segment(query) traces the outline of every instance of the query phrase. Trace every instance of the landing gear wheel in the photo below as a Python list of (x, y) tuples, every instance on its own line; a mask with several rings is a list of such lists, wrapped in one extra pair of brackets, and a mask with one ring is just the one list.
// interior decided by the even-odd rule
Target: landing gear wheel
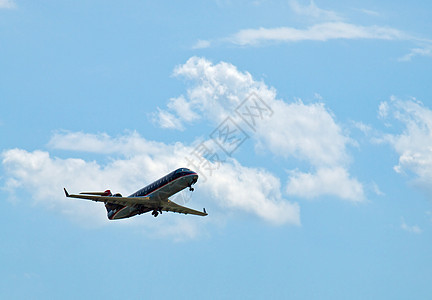
[(190, 191), (194, 191), (194, 188), (190, 187), (189, 189)]
[(159, 213), (157, 212), (159, 211), (154, 210), (152, 213), (153, 216), (156, 217), (157, 217)]

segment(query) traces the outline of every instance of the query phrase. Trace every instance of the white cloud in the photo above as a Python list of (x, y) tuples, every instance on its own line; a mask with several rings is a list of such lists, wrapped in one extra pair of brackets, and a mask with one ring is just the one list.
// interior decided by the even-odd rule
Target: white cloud
[(394, 168), (397, 173), (411, 173), (415, 175), (415, 183), (419, 186), (427, 191), (432, 192), (430, 183), (432, 180), (432, 111), (420, 102), (414, 99), (403, 101), (393, 97), (390, 101), (381, 103), (380, 108), (385, 107), (385, 112), (381, 115), (386, 117), (386, 120), (396, 120), (404, 125), (404, 129), (402, 133), (398, 134), (387, 134), (383, 139), (392, 146), (399, 156), (399, 163)]
[(389, 106), (388, 102), (381, 102), (379, 106), (378, 113), (379, 117), (384, 118), (386, 118), (388, 116), (389, 110)]
[(376, 11), (368, 9), (355, 9), (358, 11), (363, 13), (367, 15), (376, 17), (380, 16), (380, 13)]
[(80, 132), (58, 132), (53, 135), (48, 144), (52, 148), (63, 150), (81, 151), (85, 152), (105, 154), (115, 154), (134, 155), (138, 153), (142, 153), (144, 148), (146, 154), (153, 155), (160, 153), (160, 149), (165, 149), (166, 145), (163, 143), (143, 139), (137, 132), (132, 132), (126, 135), (117, 137), (114, 138), (104, 133), (96, 134), (92, 134)]
[(399, 61), (406, 61), (404, 62), (411, 61), (413, 57), (420, 56), (432, 56), (432, 45), (430, 44), (427, 45), (420, 48), (415, 48), (411, 49), (410, 53), (407, 54), (399, 58)]
[(199, 40), (193, 45), (192, 49), (202, 49), (207, 48), (211, 46), (211, 42), (207, 40)]
[(173, 114), (165, 110), (158, 108), (158, 112), (153, 114), (153, 123), (157, 124), (161, 127), (163, 128), (170, 129), (183, 130), (184, 128), (181, 120)]
[(14, 1), (12, 0), (0, 0), (0, 9), (11, 9), (16, 8), (16, 5)]
[[(298, 28), (290, 26), (283, 26), (268, 28), (263, 27), (257, 28), (246, 28), (228, 36), (210, 40), (201, 39), (196, 42), (192, 48), (195, 49), (207, 48), (225, 44), (233, 44), (244, 47), (251, 46), (260, 46), (277, 43), (289, 43), (307, 41), (316, 41), (323, 42), (340, 39), (349, 40), (357, 40), (361, 39), (376, 40), (383, 40), (408, 41), (417, 45), (417, 47), (411, 49), (409, 53), (398, 58), (399, 61), (410, 61), (417, 56), (432, 57), (432, 40), (423, 38), (417, 36), (389, 26), (372, 25), (368, 26), (347, 22), (338, 12), (327, 10), (318, 7), (313, 0), (310, 0), (308, 4), (302, 5), (296, 0), (289, 0), (290, 7), (294, 13), (302, 17), (302, 21), (312, 21), (314, 24), (306, 28)], [(381, 15), (378, 12), (366, 9), (354, 9), (368, 15), (376, 17)]]
[(406, 39), (409, 37), (404, 33), (394, 28), (377, 26), (363, 26), (342, 22), (326, 22), (308, 27), (307, 29), (298, 29), (290, 27), (269, 28), (249, 29), (243, 29), (226, 40), (237, 45), (249, 46), (259, 45), (266, 42), (287, 42), (310, 41), (326, 41), (336, 39), (366, 39), (397, 40)]
[[(332, 114), (322, 103), (303, 104), (300, 100), (294, 103), (289, 103), (276, 99), (276, 89), (267, 86), (264, 82), (254, 80), (250, 73), (239, 71), (234, 65), (224, 62), (215, 64), (203, 58), (193, 57), (183, 65), (177, 67), (173, 73), (177, 76), (181, 76), (189, 80), (193, 84), (187, 91), (187, 96), (181, 97), (184, 106), (214, 125), (218, 125), (229, 116), (244, 130), (248, 131), (255, 141), (257, 149), (268, 151), (275, 155), (285, 158), (295, 158), (307, 162), (316, 170), (321, 168), (338, 169), (345, 169), (344, 178), (339, 174), (340, 178), (347, 182), (353, 183), (354, 179), (350, 178), (347, 169), (350, 160), (346, 147), (351, 141), (343, 132), (340, 126), (336, 123)], [(364, 197), (358, 189), (360, 185), (350, 184), (347, 186), (353, 189), (351, 197), (344, 194), (343, 199), (360, 201)], [(246, 123), (244, 117), (236, 112), (246, 113), (241, 109), (245, 107), (254, 110), (251, 114), (255, 113), (257, 118), (245, 119), (253, 122)], [(168, 106), (169, 112), (184, 123), (190, 123), (181, 113)], [(329, 189), (339, 190), (339, 184), (334, 182), (319, 194), (317, 189), (313, 195), (317, 196), (327, 194)], [(257, 105), (266, 110), (260, 117)], [(315, 174), (311, 179), (319, 181), (320, 177)], [(336, 192), (332, 195), (343, 195)], [(321, 186), (319, 182), (315, 186)]]
[(404, 218), (402, 218), (401, 223), (401, 229), (410, 233), (417, 234), (421, 234), (422, 232), (421, 228), (416, 225), (409, 225), (405, 222)]
[[(174, 75), (178, 77), (182, 76), (194, 83), (193, 87), (187, 90), (187, 97), (183, 96), (176, 98), (170, 99), (168, 106), (168, 112), (173, 114), (180, 121), (182, 125), (201, 118), (216, 123), (222, 122), (228, 116), (232, 115), (239, 104), (253, 91), (260, 92), (260, 97), (267, 96), (272, 99), (274, 92), (263, 83), (255, 81), (248, 72), (239, 72), (236, 67), (231, 64), (223, 62), (214, 64), (205, 59), (197, 57), (192, 57), (186, 63), (175, 68)], [(181, 99), (183, 107), (187, 107), (188, 113), (181, 113), (173, 104), (173, 99)]]
[[(224, 120), (227, 116), (231, 116), (236, 122), (246, 128), (244, 122), (235, 112), (237, 107), (252, 93), (269, 106), (274, 113), (271, 117), (258, 121), (255, 128), (259, 146), (267, 148), (277, 155), (288, 157), (293, 156), (311, 161), (314, 166), (325, 165), (342, 164), (347, 161), (346, 143), (350, 140), (343, 135), (341, 128), (336, 124), (331, 114), (322, 103), (317, 103), (306, 105), (299, 101), (295, 103), (288, 103), (276, 99), (276, 91), (259, 81), (255, 81), (249, 72), (241, 72), (234, 65), (223, 62), (216, 64), (202, 58), (193, 57), (174, 71), (177, 76), (182, 75), (195, 84), (187, 91), (188, 97), (183, 99), (189, 102), (190, 109), (195, 110), (216, 125)], [(181, 114), (175, 117), (187, 121)]]
[(343, 135), (342, 129), (336, 123), (331, 114), (322, 103), (315, 103), (306, 105), (299, 101), (295, 103), (289, 103), (279, 100), (275, 100), (270, 103), (274, 111), (274, 115), (270, 118), (259, 123), (257, 133), (259, 137), (259, 147), (266, 147), (279, 156), (287, 158), (292, 157), (307, 161), (315, 167), (326, 166), (345, 165), (348, 160), (348, 156), (346, 152), (346, 148), (349, 138)]
[(223, 164), (217, 173), (222, 176), (214, 176), (205, 183), (212, 193), (224, 207), (239, 209), (258, 214), (263, 219), (277, 225), (288, 223), (296, 225), (300, 225), (300, 209), (298, 205), (283, 200), (280, 189), (280, 180), (267, 171), (262, 169), (244, 167), (234, 160), (230, 164)]
[(154, 123), (159, 124), (162, 128), (183, 130), (184, 128), (181, 121), (191, 122), (200, 118), (200, 116), (193, 111), (191, 107), (191, 103), (186, 101), (184, 97), (181, 96), (176, 98), (171, 98), (167, 106), (171, 112), (162, 109), (158, 109), (158, 112), (154, 114)]
[[(157, 238), (165, 238), (172, 239), (176, 242), (180, 242), (196, 238), (203, 234), (200, 229), (200, 225), (196, 224), (196, 222), (191, 222), (188, 220), (182, 219), (178, 219), (177, 222), (166, 223), (159, 227), (154, 229), (153, 228), (154, 232), (150, 233), (150, 236)], [(147, 231), (145, 234), (149, 234)]]
[[(188, 165), (185, 158), (194, 150), (180, 143), (168, 145), (158, 142), (148, 141), (135, 133), (114, 138), (104, 134), (89, 134), (76, 132), (56, 133), (49, 143), (52, 148), (77, 151), (89, 151), (93, 153), (114, 155), (108, 163), (104, 164), (93, 161), (71, 158), (64, 159), (53, 157), (46, 151), (36, 151), (30, 152), (20, 149), (11, 149), (2, 153), (2, 164), (5, 170), (5, 181), (4, 188), (13, 194), (23, 190), (29, 192), (33, 203), (58, 211), (81, 223), (97, 226), (106, 223), (105, 208), (99, 203), (65, 198), (62, 189), (67, 187), (71, 193), (86, 190), (102, 190), (109, 189), (127, 195), (179, 167), (194, 167)], [(195, 199), (205, 199), (212, 209), (209, 220), (189, 216), (185, 219), (173, 217), (161, 217), (161, 224), (156, 227), (153, 218), (148, 216), (137, 217), (128, 222), (145, 222), (149, 236), (154, 230), (156, 235), (162, 227), (161, 235), (175, 236), (182, 231), (185, 238), (198, 236), (203, 231), (198, 228), (207, 222), (218, 222), (217, 218), (232, 213), (245, 212), (277, 225), (289, 224), (300, 225), (300, 213), (298, 204), (287, 201), (281, 196), (279, 180), (267, 171), (241, 166), (235, 159), (221, 165), (220, 170), (214, 173), (211, 179), (206, 181), (199, 180), (195, 192)], [(189, 203), (191, 207), (204, 206), (204, 202)], [(267, 184), (259, 185), (264, 180)], [(266, 176), (265, 180), (259, 176)]]
[(301, 5), (298, 1), (294, 0), (289, 0), (289, 4), (291, 8), (296, 14), (314, 19), (325, 20), (330, 20), (334, 21), (343, 19), (342, 18), (342, 17), (337, 14), (336, 12), (322, 9), (316, 6), (315, 2), (311, 0), (309, 4), (310, 5)]
[(78, 180), (90, 188), (95, 187), (100, 180), (101, 171), (103, 172), (97, 164), (93, 162), (86, 162), (80, 159), (69, 159), (63, 160), (51, 158), (47, 152), (39, 151), (29, 152), (19, 149), (13, 149), (4, 152), (2, 155), (2, 163), (5, 169), (5, 183), (4, 188), (10, 192), (14, 193), (19, 191), (26, 190), (31, 194), (32, 202), (38, 204), (42, 204), (47, 207), (51, 208), (79, 221), (84, 219), (93, 218), (93, 224), (98, 224), (104, 221), (104, 211), (102, 206), (99, 210), (95, 204), (91, 203), (84, 205), (80, 202), (75, 203), (62, 197), (62, 189), (65, 184), (74, 189), (78, 188), (76, 182)]
[(379, 196), (385, 196), (385, 193), (381, 191), (378, 185), (374, 182), (372, 182), (370, 187), (375, 194)]
[(315, 198), (322, 195), (335, 196), (348, 201), (357, 202), (364, 200), (364, 193), (362, 184), (355, 179), (351, 178), (347, 171), (341, 167), (337, 167), (333, 168), (320, 168), (313, 174), (309, 173), (293, 172), (290, 177), (287, 189), (289, 195), (307, 198)]
[(352, 125), (366, 135), (372, 131), (372, 127), (371, 126), (364, 123), (360, 121), (361, 122), (355, 121), (351, 121)]
[(190, 122), (199, 119), (199, 117), (196, 113), (192, 111), (190, 103), (186, 101), (186, 99), (182, 96), (181, 96), (177, 98), (171, 98), (169, 104), (168, 102), (168, 107), (172, 110), (184, 120)]

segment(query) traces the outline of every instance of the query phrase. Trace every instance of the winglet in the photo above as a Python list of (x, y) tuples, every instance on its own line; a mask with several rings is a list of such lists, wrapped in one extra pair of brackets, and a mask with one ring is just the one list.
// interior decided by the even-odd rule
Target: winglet
[(65, 188), (64, 189), (64, 190), (66, 197), (69, 197), (69, 194)]
[(207, 214), (206, 210), (207, 209), (203, 208), (203, 212), (206, 214)]

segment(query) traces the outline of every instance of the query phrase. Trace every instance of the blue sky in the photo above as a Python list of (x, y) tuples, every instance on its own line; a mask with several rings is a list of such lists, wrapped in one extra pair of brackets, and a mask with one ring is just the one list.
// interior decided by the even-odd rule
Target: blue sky
[[(431, 4), (421, 1), (346, 1), (338, 4), (331, 1), (189, 1), (177, 4), (149, 1), (40, 1), (0, 0), (0, 194), (4, 211), (1, 221), (0, 297), (5, 299), (52, 298), (203, 298), (376, 299), (427, 299), (432, 291), (432, 204), (432, 94), (429, 83), (432, 64)], [(64, 186), (71, 192), (108, 189), (128, 195), (178, 167), (189, 167), (201, 174), (194, 193), (184, 192), (172, 199), (195, 209), (206, 207), (209, 216), (203, 218), (166, 213), (154, 219), (149, 213), (128, 220), (108, 221), (102, 204), (64, 198)]]

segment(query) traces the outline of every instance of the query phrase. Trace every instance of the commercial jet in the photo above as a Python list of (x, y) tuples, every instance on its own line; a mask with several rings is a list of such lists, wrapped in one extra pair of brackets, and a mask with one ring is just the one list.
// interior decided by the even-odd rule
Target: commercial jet
[(162, 211), (196, 215), (201, 216), (208, 216), (204, 208), (203, 212), (182, 206), (168, 199), (171, 196), (188, 187), (190, 191), (193, 191), (192, 185), (196, 183), (198, 179), (198, 174), (186, 168), (179, 168), (147, 186), (127, 197), (122, 197), (121, 193), (112, 194), (110, 190), (103, 192), (82, 192), (76, 195), (70, 194), (64, 189), (66, 197), (90, 200), (100, 202), (104, 202), (107, 211), (107, 215), (110, 220), (127, 218), (151, 211), (153, 216), (157, 217), (159, 213), (162, 214)]

